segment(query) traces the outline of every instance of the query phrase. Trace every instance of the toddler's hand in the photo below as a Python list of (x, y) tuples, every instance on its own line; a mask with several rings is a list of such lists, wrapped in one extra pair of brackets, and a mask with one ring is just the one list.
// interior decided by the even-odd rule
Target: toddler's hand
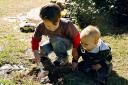
[(78, 63), (74, 62), (72, 62), (72, 69), (73, 71), (78, 70), (77, 65), (78, 67)]
[(96, 65), (92, 65), (92, 69), (96, 70), (96, 71), (100, 69), (102, 66), (99, 64), (94, 64)]

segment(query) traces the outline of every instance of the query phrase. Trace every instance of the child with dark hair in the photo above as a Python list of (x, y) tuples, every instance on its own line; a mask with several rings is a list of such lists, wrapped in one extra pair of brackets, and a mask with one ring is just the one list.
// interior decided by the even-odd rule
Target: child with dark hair
[[(110, 74), (112, 69), (112, 65), (111, 61), (112, 59), (111, 50), (109, 46), (100, 39), (100, 32), (97, 27), (90, 25), (91, 26), (87, 26), (85, 29), (84, 28), (80, 34), (80, 37), (81, 43), (78, 48), (77, 51), (78, 51), (78, 55), (74, 57), (73, 58), (72, 63), (73, 69), (76, 69), (78, 66), (78, 70), (85, 73), (86, 74), (90, 74), (88, 73), (94, 74), (93, 77), (95, 81), (95, 85), (106, 85), (106, 82), (107, 78)], [(82, 61), (78, 63), (78, 60), (81, 55), (83, 60), (84, 61)]]
[[(78, 31), (71, 21), (65, 19), (61, 19), (61, 11), (60, 7), (56, 4), (50, 3), (52, 4), (48, 4), (42, 7), (40, 11), (40, 16), (43, 21), (39, 24), (35, 31), (31, 41), (32, 45), (32, 50), (34, 54), (35, 58), (35, 60), (37, 63), (41, 62), (43, 66), (43, 71), (39, 74), (42, 74), (44, 77), (46, 72), (46, 74), (54, 69), (54, 66), (62, 66), (67, 64), (68, 62), (68, 57), (67, 50), (69, 50), (73, 44), (72, 53), (73, 57), (74, 56), (77, 50), (76, 48), (79, 46), (80, 39), (80, 35)], [(50, 63), (47, 57), (49, 53), (51, 53), (53, 50), (57, 57), (54, 63)], [(40, 53), (39, 50), (39, 44), (42, 38), (42, 35), (48, 36), (49, 40), (43, 43), (42, 44), (40, 47)]]

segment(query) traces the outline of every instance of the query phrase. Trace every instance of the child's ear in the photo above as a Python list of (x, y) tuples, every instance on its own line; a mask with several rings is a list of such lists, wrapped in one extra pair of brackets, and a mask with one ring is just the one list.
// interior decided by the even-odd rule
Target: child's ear
[(98, 37), (95, 37), (94, 43), (97, 44), (99, 39)]
[(61, 18), (61, 16), (58, 16), (57, 19), (58, 22)]
[(96, 39), (94, 43), (97, 44), (98, 42)]

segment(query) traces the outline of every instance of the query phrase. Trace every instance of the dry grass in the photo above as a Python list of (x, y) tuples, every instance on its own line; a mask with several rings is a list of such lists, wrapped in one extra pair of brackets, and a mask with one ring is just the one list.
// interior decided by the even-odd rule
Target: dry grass
[[(19, 23), (17, 22), (12, 22), (4, 21), (4, 19), (2, 18), (9, 16), (15, 16), (21, 13), (25, 13), (33, 8), (39, 7), (49, 2), (49, 0), (0, 0), (0, 48), (2, 48), (2, 51), (0, 53), (0, 65), (1, 65), (6, 62), (11, 63), (17, 63), (21, 62), (26, 64), (28, 67), (29, 61), (25, 58), (30, 57), (25, 54), (26, 49), (30, 48), (31, 47), (31, 43), (30, 42), (32, 34), (30, 33), (23, 33), (19, 32), (19, 28), (16, 28), (16, 25), (17, 27)], [(12, 78), (10, 79), (0, 79), (0, 84), (2, 83), (6, 85), (19, 85), (21, 81), (24, 85), (41, 85), (37, 82), (34, 82), (31, 77), (23, 79), (17, 78), (19, 77), (12, 76)], [(18, 81), (19, 83), (19, 84), (17, 83)], [(20, 74), (15, 74), (18, 75)], [(18, 80), (15, 80), (16, 79)]]
[[(22, 62), (26, 64), (30, 63), (25, 59), (30, 56), (26, 56), (25, 51), (26, 49), (31, 47), (30, 41), (31, 37), (32, 34), (30, 33), (27, 34), (19, 32), (13, 28), (18, 25), (18, 22), (13, 23), (9, 23), (9, 22), (3, 20), (3, 17), (8, 16), (14, 16), (20, 13), (24, 13), (28, 11), (32, 8), (41, 6), (48, 2), (50, 0), (0, 0), (0, 47), (4, 48), (2, 49), (4, 50), (0, 52), (0, 63), (2, 64), (3, 61), (7, 61), (10, 63), (17, 63)], [(112, 49), (113, 57), (113, 70), (117, 72), (115, 73), (113, 73), (111, 77), (109, 79), (109, 85), (128, 85), (128, 46), (128, 34), (123, 34), (121, 35), (112, 35), (101, 37), (108, 43), (109, 43)], [(86, 77), (81, 74), (73, 73), (65, 75), (67, 79), (66, 81), (66, 85), (87, 85), (84, 83), (88, 83), (90, 81), (86, 79)], [(23, 85), (40, 85), (40, 84), (31, 80), (31, 76), (30, 78), (22, 79), (21, 80), (23, 83)], [(17, 85), (15, 79), (9, 80), (7, 80), (1, 79), (0, 82), (4, 83), (7, 85)], [(85, 77), (84, 79), (82, 78)]]

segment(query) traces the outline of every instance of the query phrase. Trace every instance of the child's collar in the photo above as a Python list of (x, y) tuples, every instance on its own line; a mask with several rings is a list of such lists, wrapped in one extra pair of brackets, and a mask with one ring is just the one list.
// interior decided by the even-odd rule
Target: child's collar
[(90, 51), (88, 52), (93, 53), (98, 53), (100, 51), (109, 49), (109, 46), (100, 39), (99, 39), (98, 43), (96, 47)]

